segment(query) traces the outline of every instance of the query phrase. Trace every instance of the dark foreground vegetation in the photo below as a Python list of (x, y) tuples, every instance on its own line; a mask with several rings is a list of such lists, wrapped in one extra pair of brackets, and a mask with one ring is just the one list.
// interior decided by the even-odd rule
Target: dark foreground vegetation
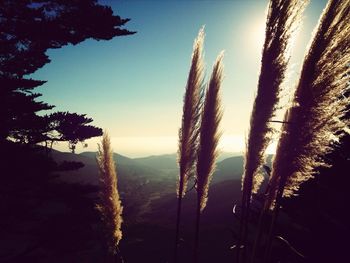
[[(36, 154), (22, 146), (12, 145), (6, 149), (2, 172), (1, 197), (1, 262), (100, 262), (104, 255), (101, 233), (102, 225), (99, 214), (95, 208), (98, 190), (98, 172), (93, 153), (72, 154), (53, 151), (51, 157), (59, 163), (63, 160), (83, 162), (85, 166), (79, 170), (47, 172), (58, 167), (43, 154), (43, 149), (37, 149)], [(346, 172), (349, 165), (349, 138), (347, 137), (341, 147), (329, 157), (333, 164), (332, 168), (322, 170), (317, 180), (312, 180), (304, 184), (298, 197), (286, 200), (283, 205), (281, 218), (276, 229), (276, 234), (287, 240), (303, 257), (299, 256), (283, 241), (276, 239), (272, 251), (272, 262), (327, 262), (331, 260), (340, 260), (347, 257), (346, 240), (350, 233), (346, 208), (350, 198), (347, 187), (349, 180)], [(119, 190), (124, 208), (122, 229), (123, 238), (120, 242), (119, 247), (125, 262), (139, 262), (145, 259), (154, 262), (171, 262), (175, 229), (176, 198), (174, 194), (177, 172), (175, 154), (141, 159), (132, 159), (115, 154), (114, 158), (118, 166)], [(233, 262), (234, 250), (230, 249), (236, 242), (239, 225), (239, 217), (231, 212), (235, 204), (239, 204), (243, 161), (243, 157), (232, 157), (219, 162), (209, 194), (207, 209), (203, 212), (201, 224), (200, 262)], [(188, 193), (183, 205), (182, 234), (180, 239), (179, 262), (192, 262), (194, 211), (196, 194), (193, 190)], [(251, 236), (254, 236), (259, 214), (257, 201), (251, 216)], [(158, 168), (155, 163), (162, 164)]]

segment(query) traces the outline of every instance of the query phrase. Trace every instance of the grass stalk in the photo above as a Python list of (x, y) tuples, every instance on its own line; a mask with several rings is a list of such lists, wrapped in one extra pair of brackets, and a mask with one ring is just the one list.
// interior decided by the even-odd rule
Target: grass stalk
[(215, 165), (218, 154), (217, 146), (220, 137), (219, 126), (222, 116), (221, 103), (219, 94), (222, 80), (223, 64), (222, 66), (223, 53), (220, 54), (214, 64), (212, 74), (207, 88), (203, 110), (201, 117), (200, 134), (200, 142), (198, 151), (197, 172), (197, 205), (194, 252), (194, 262), (198, 263), (199, 231), (199, 226), (201, 213), (206, 206), (208, 198), (208, 194), (210, 182), (215, 169)]
[(119, 241), (122, 239), (121, 225), (123, 221), (122, 216), (123, 207), (122, 206), (117, 187), (117, 176), (115, 164), (113, 158), (113, 152), (110, 145), (110, 140), (108, 134), (104, 132), (101, 144), (98, 145), (97, 162), (99, 171), (100, 183), (99, 202), (96, 206), (100, 213), (103, 224), (103, 232), (105, 241), (105, 245), (107, 248), (107, 258), (113, 263), (116, 257), (121, 255), (117, 255)]
[[(317, 168), (323, 166), (329, 166), (323, 157), (332, 151), (339, 140), (345, 133), (350, 121), (344, 117), (350, 101), (349, 97), (344, 96), (348, 91), (350, 51), (350, 1), (342, 1), (330, 0), (323, 12), (303, 63), (301, 74), (299, 78), (292, 105), (285, 115), (281, 138), (279, 140), (276, 154), (274, 159), (267, 202), (267, 206), (274, 210), (272, 229), (276, 221), (283, 197), (290, 197), (297, 194), (298, 189), (302, 183), (314, 177)], [(270, 248), (268, 246), (266, 259), (267, 261)], [(270, 231), (269, 237), (271, 241), (273, 231)]]
[(194, 175), (195, 166), (198, 146), (200, 122), (200, 114), (202, 106), (202, 98), (204, 82), (203, 61), (204, 27), (199, 32), (197, 37), (194, 42), (191, 65), (185, 92), (184, 99), (182, 122), (182, 126), (179, 132), (179, 148), (178, 152), (179, 174), (179, 178), (177, 190), (178, 202), (177, 206), (176, 225), (174, 256), (173, 261), (176, 263), (178, 260), (178, 252), (180, 232), (182, 200), (186, 192), (187, 184), (190, 177)]
[(247, 144), (244, 166), (244, 173), (242, 179), (242, 198), (241, 202), (242, 210), (236, 258), (239, 263), (240, 248), (243, 243), (243, 254), (246, 255), (247, 245), (248, 226), (251, 198), (253, 193), (257, 192), (264, 178), (260, 171), (265, 162), (265, 152), (272, 139), (272, 126), (271, 121), (274, 116), (279, 103), (282, 86), (285, 80), (286, 73), (290, 57), (290, 50), (293, 38), (301, 21), (301, 15), (308, 1), (290, 0), (286, 1), (278, 0), (271, 0), (269, 3), (266, 23), (265, 40), (262, 52), (262, 59), (257, 91), (251, 116), (250, 123), (250, 129)]

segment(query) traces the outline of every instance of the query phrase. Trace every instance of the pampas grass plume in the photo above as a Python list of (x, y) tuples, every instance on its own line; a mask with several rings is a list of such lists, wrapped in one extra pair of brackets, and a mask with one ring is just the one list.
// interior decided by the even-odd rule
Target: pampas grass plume
[(218, 154), (217, 146), (221, 134), (219, 131), (219, 124), (222, 117), (222, 113), (220, 97), (220, 89), (223, 77), (223, 65), (222, 63), (223, 55), (222, 51), (215, 62), (209, 84), (207, 89), (201, 121), (200, 134), (200, 142), (197, 165), (197, 191), (200, 204), (200, 210), (203, 211), (207, 202), (209, 185), (215, 168), (215, 164)]
[(202, 27), (199, 32), (197, 37), (194, 42), (193, 47), (191, 66), (188, 78), (185, 92), (183, 109), (182, 126), (179, 132), (179, 140), (178, 161), (180, 170), (177, 191), (178, 189), (178, 196), (182, 198), (184, 196), (187, 186), (188, 179), (194, 172), (198, 145), (199, 127), (200, 113), (202, 101), (202, 93), (204, 80), (203, 65), (203, 46), (205, 33), (204, 32), (204, 27)]
[(179, 244), (180, 226), (182, 199), (185, 195), (189, 178), (194, 175), (198, 144), (200, 121), (200, 114), (202, 106), (202, 98), (204, 82), (203, 63), (203, 58), (204, 28), (203, 26), (199, 32), (197, 37), (194, 42), (193, 46), (193, 50), (190, 70), (187, 82), (184, 98), (182, 122), (182, 126), (179, 132), (179, 148), (178, 152), (179, 174), (179, 178), (177, 188), (178, 203), (177, 207), (176, 230), (175, 242), (174, 263), (177, 263), (178, 248)]
[(301, 184), (314, 176), (316, 167), (328, 165), (322, 157), (332, 150), (337, 140), (342, 136), (349, 125), (349, 121), (343, 118), (350, 100), (344, 95), (349, 89), (350, 35), (350, 1), (330, 0), (324, 10), (310, 46), (305, 58), (292, 105), (285, 116), (285, 122), (273, 164), (268, 206), (272, 207), (278, 195), (288, 197), (296, 195)]
[(258, 190), (264, 177), (260, 172), (261, 167), (265, 162), (265, 151), (271, 141), (273, 128), (270, 121), (274, 116), (279, 103), (281, 90), (286, 77), (286, 72), (290, 57), (290, 50), (292, 42), (298, 28), (301, 23), (302, 13), (308, 1), (296, 0), (271, 0), (268, 7), (268, 13), (266, 25), (265, 38), (262, 54), (262, 60), (257, 92), (250, 121), (250, 129), (247, 144), (242, 182), (242, 187), (249, 201), (252, 193), (257, 193)]
[(101, 214), (101, 218), (104, 224), (105, 237), (109, 252), (115, 255), (116, 251), (116, 247), (122, 238), (121, 223), (122, 225), (122, 213), (123, 209), (117, 188), (117, 177), (115, 164), (113, 158), (113, 153), (110, 144), (110, 140), (108, 134), (104, 131), (102, 142), (98, 146), (97, 160), (100, 179), (100, 187), (99, 198), (100, 200), (97, 207)]
[(199, 259), (199, 229), (201, 213), (206, 206), (208, 198), (208, 192), (211, 179), (215, 169), (215, 165), (218, 154), (217, 146), (221, 134), (219, 131), (219, 125), (222, 117), (222, 113), (220, 97), (220, 89), (223, 77), (223, 67), (222, 63), (223, 55), (222, 51), (214, 64), (212, 74), (208, 85), (206, 91), (205, 99), (201, 117), (200, 134), (198, 154), (196, 179), (197, 179), (196, 189), (197, 191), (197, 205), (196, 214), (195, 231), (194, 254), (194, 262), (197, 263)]

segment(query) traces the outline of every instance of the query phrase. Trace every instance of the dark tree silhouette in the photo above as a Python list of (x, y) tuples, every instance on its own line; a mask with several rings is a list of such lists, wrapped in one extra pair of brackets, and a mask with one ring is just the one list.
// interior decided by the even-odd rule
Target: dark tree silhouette
[[(69, 141), (70, 149), (74, 151), (76, 143), (88, 138), (101, 135), (101, 130), (95, 127), (86, 125), (93, 120), (82, 115), (65, 113), (58, 113), (47, 116), (39, 116), (38, 112), (51, 109), (55, 106), (35, 100), (42, 94), (33, 92), (35, 88), (45, 83), (44, 81), (29, 79), (25, 77), (51, 61), (46, 54), (48, 49), (61, 47), (68, 44), (77, 44), (88, 38), (99, 40), (107, 40), (117, 36), (127, 35), (135, 33), (122, 28), (130, 19), (123, 19), (114, 14), (110, 7), (100, 5), (94, 0), (54, 0), (50, 1), (36, 0), (5, 0), (0, 2), (0, 138), (0, 143), (7, 139), (11, 139), (21, 143), (32, 144), (49, 140)], [(52, 137), (52, 131), (61, 134)]]
[(86, 118), (85, 114), (81, 115), (75, 113), (63, 112), (57, 112), (45, 117), (48, 119), (47, 123), (50, 123), (48, 132), (47, 130), (46, 140), (55, 141), (69, 141), (69, 147), (73, 153), (75, 152), (76, 144), (85, 140), (89, 138), (102, 135), (102, 129), (89, 125), (88, 124), (92, 122), (92, 118)]
[[(93, 120), (82, 114), (66, 112), (50, 112), (45, 115), (45, 111), (51, 110), (55, 107), (39, 100), (41, 94), (35, 92), (35, 88), (45, 83), (45, 81), (31, 79), (27, 76), (51, 61), (45, 51), (54, 48), (60, 48), (68, 44), (75, 45), (89, 38), (100, 40), (108, 40), (116, 36), (128, 35), (133, 33), (121, 27), (130, 20), (114, 15), (110, 7), (102, 6), (94, 0), (0, 0), (0, 155), (1, 179), (0, 190), (1, 196), (0, 209), (1, 213), (0, 224), (3, 228), (0, 237), (0, 244), (6, 243), (0, 258), (0, 262), (51, 262), (86, 261), (81, 253), (87, 249), (92, 251), (91, 240), (96, 239), (96, 234), (90, 224), (97, 221), (94, 201), (84, 195), (98, 191), (96, 187), (86, 185), (72, 184), (51, 180), (59, 176), (59, 172), (81, 168), (83, 164), (75, 160), (56, 163), (52, 158), (58, 153), (47, 154), (51, 144), (56, 141), (68, 141), (73, 152), (77, 143), (102, 134), (102, 130), (90, 125)], [(36, 143), (46, 142), (46, 152)], [(56, 203), (67, 209), (56, 209)], [(24, 225), (25, 230), (19, 230), (18, 225)], [(89, 258), (94, 262), (99, 261)]]

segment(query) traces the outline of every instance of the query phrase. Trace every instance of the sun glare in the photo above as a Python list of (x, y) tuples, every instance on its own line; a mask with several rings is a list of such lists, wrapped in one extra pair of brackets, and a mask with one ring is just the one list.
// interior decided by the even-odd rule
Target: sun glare
[(258, 20), (253, 23), (252, 24), (248, 30), (249, 39), (251, 47), (255, 50), (261, 51), (264, 43), (265, 37), (265, 20), (260, 20), (262, 19)]

